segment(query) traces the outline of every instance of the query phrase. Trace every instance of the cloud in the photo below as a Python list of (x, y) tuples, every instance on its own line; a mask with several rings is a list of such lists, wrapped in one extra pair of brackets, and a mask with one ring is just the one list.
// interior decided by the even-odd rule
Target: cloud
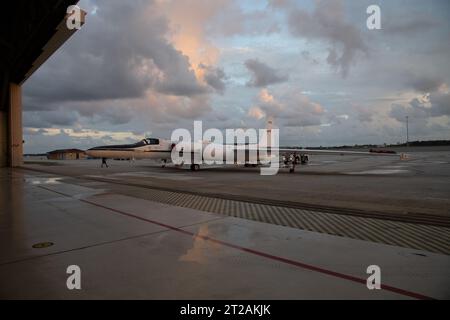
[(252, 75), (252, 79), (248, 83), (249, 86), (254, 87), (266, 87), (273, 84), (284, 82), (288, 80), (288, 76), (280, 74), (278, 71), (270, 67), (264, 63), (259, 61), (258, 59), (250, 59), (245, 61), (245, 65)]
[(25, 91), (28, 96), (44, 103), (48, 101), (89, 101), (107, 99), (122, 99), (140, 97), (150, 88), (163, 93), (178, 96), (191, 96), (206, 93), (207, 89), (199, 83), (187, 57), (164, 37), (171, 32), (167, 20), (158, 13), (157, 7), (153, 1), (139, 1), (131, 3), (117, 0), (98, 0), (96, 14), (88, 17), (89, 21), (75, 37), (69, 41), (65, 50), (51, 59), (37, 74)]
[(209, 25), (213, 22), (215, 17), (222, 12), (235, 5), (234, 2), (226, 0), (204, 1), (180, 0), (158, 0), (155, 9), (166, 17), (170, 29), (170, 33), (166, 34), (166, 38), (170, 40), (174, 47), (188, 57), (194, 72), (199, 75), (199, 68), (200, 64), (211, 65), (215, 65), (218, 59), (220, 52), (218, 48), (210, 41), (206, 32)]
[(312, 13), (304, 10), (289, 6), (288, 21), (288, 26), (290, 31), (293, 36), (314, 40), (325, 41), (330, 47), (327, 62), (334, 67), (338, 69), (343, 77), (347, 76), (352, 65), (360, 53), (367, 54), (368, 48), (358, 29), (346, 21), (343, 2), (340, 0), (317, 0), (315, 8)]
[(297, 92), (291, 92), (281, 97), (276, 97), (270, 93), (267, 89), (262, 89), (259, 95), (257, 105), (249, 109), (248, 116), (257, 120), (266, 119), (270, 118), (274, 119), (278, 126), (282, 127), (302, 127), (317, 126), (323, 124), (325, 119), (326, 113), (324, 108), (318, 103), (312, 101), (306, 96)]
[(274, 19), (272, 12), (264, 9), (260, 10), (244, 11), (238, 4), (239, 2), (228, 1), (228, 6), (223, 7), (213, 21), (208, 25), (208, 30), (211, 34), (218, 35), (223, 35), (227, 37), (236, 36), (241, 36), (246, 35), (246, 36), (269, 35), (279, 33), (281, 29), (279, 22)]
[(106, 107), (104, 112), (102, 112), (101, 120), (106, 121), (113, 125), (120, 125), (129, 123), (133, 118), (133, 114), (130, 108), (116, 107)]
[(312, 58), (311, 53), (309, 51), (305, 50), (304, 49), (301, 53), (301, 55), (306, 61), (310, 62), (315, 65), (318, 65), (319, 63), (317, 59)]
[(268, 0), (268, 5), (273, 7), (276, 8), (284, 8), (290, 5), (290, 0)]
[(221, 94), (224, 94), (226, 87), (225, 81), (227, 78), (225, 73), (223, 69), (210, 66), (207, 66), (201, 63), (198, 67), (204, 71), (204, 73), (203, 77), (206, 83), (211, 87)]
[(414, 36), (419, 35), (436, 27), (440, 25), (433, 17), (429, 16), (420, 16), (416, 15), (414, 16), (408, 15), (408, 17), (402, 19), (395, 15), (395, 19), (390, 20), (388, 19), (384, 25), (383, 29), (390, 35), (409, 36)]
[(362, 122), (372, 122), (374, 119), (374, 115), (372, 111), (366, 108), (358, 108), (357, 115), (357, 119)]
[(68, 112), (60, 109), (58, 110), (49, 111), (29, 112), (24, 112), (24, 126), (29, 127), (42, 128), (54, 126), (71, 126), (77, 123), (79, 117), (76, 112)]
[[(189, 57), (177, 48), (170, 37), (173, 32), (169, 17), (165, 15), (159, 1), (141, 0), (131, 3), (115, 0), (95, 0), (96, 14), (88, 15), (86, 25), (59, 51), (24, 85), (24, 124), (29, 127), (67, 127), (78, 125), (97, 127), (117, 126), (128, 124), (144, 115), (151, 114), (147, 127), (157, 113), (162, 118), (175, 118), (180, 116), (189, 119), (210, 111), (210, 100), (207, 96), (212, 92), (211, 87), (219, 93), (225, 90), (223, 81), (225, 77), (224, 70), (209, 66), (204, 80), (198, 78), (193, 68)], [(89, 0), (80, 5), (89, 10), (95, 4)], [(159, 98), (151, 100), (149, 96)], [(161, 113), (168, 113), (167, 117)]]
[[(93, 145), (119, 142), (112, 132), (152, 133), (160, 138), (168, 138), (174, 128), (192, 128), (192, 120), (204, 120), (208, 127), (226, 128), (241, 127), (263, 127), (266, 117), (273, 115), (276, 123), (295, 144), (299, 135), (319, 144), (385, 142), (403, 141), (404, 125), (395, 120), (403, 121), (407, 113), (417, 124), (416, 132), (423, 127), (427, 132), (422, 137), (440, 138), (448, 135), (448, 90), (445, 83), (450, 83), (448, 58), (449, 46), (448, 30), (443, 27), (449, 16), (447, 2), (411, 0), (411, 5), (404, 6), (394, 2), (382, 2), (383, 30), (370, 32), (365, 29), (366, 1), (324, 1), (270, 0), (257, 3), (223, 0), (136, 0), (131, 3), (115, 0), (81, 0), (79, 5), (89, 12), (86, 23), (24, 86), (24, 123), (31, 128), (83, 130), (109, 132), (96, 140)], [(33, 142), (45, 150), (73, 142), (82, 144), (83, 138), (49, 131), (45, 134), (35, 134)], [(243, 64), (249, 60), (257, 63), (250, 64), (254, 71)], [(370, 46), (371, 59), (363, 59)], [(352, 76), (343, 81), (338, 80), (350, 72)], [(28, 138), (27, 151), (33, 146)], [(411, 21), (420, 22), (415, 27)], [(328, 72), (331, 67), (338, 72)]]
[(429, 95), (429, 101), (431, 105), (431, 109), (430, 114), (435, 117), (444, 116), (450, 116), (450, 93), (448, 92), (436, 92)]
[(68, 129), (42, 128), (26, 128), (24, 131), (24, 135), (25, 147), (29, 150), (28, 153), (35, 153), (48, 152), (55, 149), (78, 148), (84, 150), (98, 145), (117, 144), (121, 144), (135, 142), (145, 137), (141, 135), (137, 135), (132, 132), (126, 131), (110, 131), (92, 130), (84, 129), (80, 130)]
[(404, 122), (407, 115), (411, 121), (420, 121), (431, 118), (445, 116), (450, 117), (450, 92), (446, 92), (436, 91), (422, 97), (412, 99), (407, 105), (393, 104), (390, 112), (390, 116), (400, 122)]
[(436, 91), (442, 86), (445, 85), (445, 81), (441, 78), (435, 76), (417, 75), (410, 75), (406, 81), (406, 83), (407, 87), (411, 87), (415, 90), (422, 93), (428, 93)]
[(58, 103), (47, 103), (44, 108), (26, 108), (24, 114), (24, 125), (30, 127), (35, 127), (39, 128), (56, 126), (63, 127), (73, 126), (80, 123), (84, 119), (89, 119), (92, 125), (104, 124), (119, 125), (126, 124), (133, 120), (135, 114), (133, 111), (133, 100), (98, 100), (100, 101), (74, 102), (67, 102), (62, 104)]
[(248, 116), (257, 120), (260, 120), (266, 117), (266, 113), (259, 107), (257, 106), (253, 106), (255, 107), (251, 107), (248, 112)]
[(147, 119), (155, 124), (158, 123), (162, 126), (162, 122), (169, 127), (173, 128), (174, 124), (180, 125), (183, 120), (190, 122), (195, 119), (198, 119), (211, 111), (210, 100), (209, 96), (203, 95), (189, 98), (187, 97), (183, 98), (168, 96), (155, 92), (149, 92), (146, 98), (146, 102), (140, 105), (136, 110), (140, 115), (140, 119)]

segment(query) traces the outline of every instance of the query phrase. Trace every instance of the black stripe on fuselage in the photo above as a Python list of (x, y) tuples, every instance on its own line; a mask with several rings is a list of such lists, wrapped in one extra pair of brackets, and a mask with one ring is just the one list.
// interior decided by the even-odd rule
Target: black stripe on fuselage
[[(120, 149), (116, 148), (108, 149), (104, 148), (106, 149), (91, 149), (87, 151), (120, 151), (131, 152), (138, 151), (140, 150), (128, 149)], [(173, 151), (169, 150), (144, 150), (141, 152), (150, 153), (170, 153)]]
[(90, 151), (94, 151), (109, 150), (107, 151), (116, 150), (122, 150), (133, 149), (141, 147), (148, 145), (142, 141), (134, 144), (122, 145), (115, 145), (103, 146), (95, 147), (88, 150)]

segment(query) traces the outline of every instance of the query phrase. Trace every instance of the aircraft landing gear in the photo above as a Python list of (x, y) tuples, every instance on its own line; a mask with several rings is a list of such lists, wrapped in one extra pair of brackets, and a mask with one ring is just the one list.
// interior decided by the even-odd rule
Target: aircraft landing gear
[(303, 165), (307, 165), (309, 162), (309, 156), (307, 155), (302, 155), (300, 159), (300, 163)]
[(292, 163), (289, 170), (290, 173), (295, 173), (295, 163)]
[(162, 165), (161, 163), (162, 168), (165, 168), (167, 163), (167, 160), (162, 160)]
[(200, 169), (200, 165), (198, 164), (191, 164), (190, 168), (192, 172), (193, 171), (199, 171)]

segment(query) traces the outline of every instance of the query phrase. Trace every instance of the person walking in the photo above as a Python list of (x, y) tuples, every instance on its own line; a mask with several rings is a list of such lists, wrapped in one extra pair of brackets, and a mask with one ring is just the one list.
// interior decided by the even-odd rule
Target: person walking
[(108, 169), (109, 167), (106, 161), (106, 158), (102, 158), (102, 161), (101, 168), (103, 168), (104, 164)]

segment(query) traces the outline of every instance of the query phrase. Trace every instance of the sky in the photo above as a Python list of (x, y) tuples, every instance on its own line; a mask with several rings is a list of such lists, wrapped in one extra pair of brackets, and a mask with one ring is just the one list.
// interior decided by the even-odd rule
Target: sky
[[(145, 137), (170, 138), (172, 131), (178, 128), (193, 129), (193, 121), (202, 119), (204, 130), (211, 128), (264, 128), (269, 118), (280, 130), (280, 144), (287, 146), (321, 146), (396, 143), (406, 141), (406, 117), (409, 116), (410, 140), (450, 139), (450, 1), (443, 0), (131, 0), (81, 0), (78, 5), (88, 13), (85, 25), (44, 64), (24, 85), (23, 92), (25, 153), (40, 153), (62, 148), (88, 148), (100, 145), (135, 142)], [(375, 4), (381, 8), (381, 30), (369, 30), (366, 24), (368, 7)]]

